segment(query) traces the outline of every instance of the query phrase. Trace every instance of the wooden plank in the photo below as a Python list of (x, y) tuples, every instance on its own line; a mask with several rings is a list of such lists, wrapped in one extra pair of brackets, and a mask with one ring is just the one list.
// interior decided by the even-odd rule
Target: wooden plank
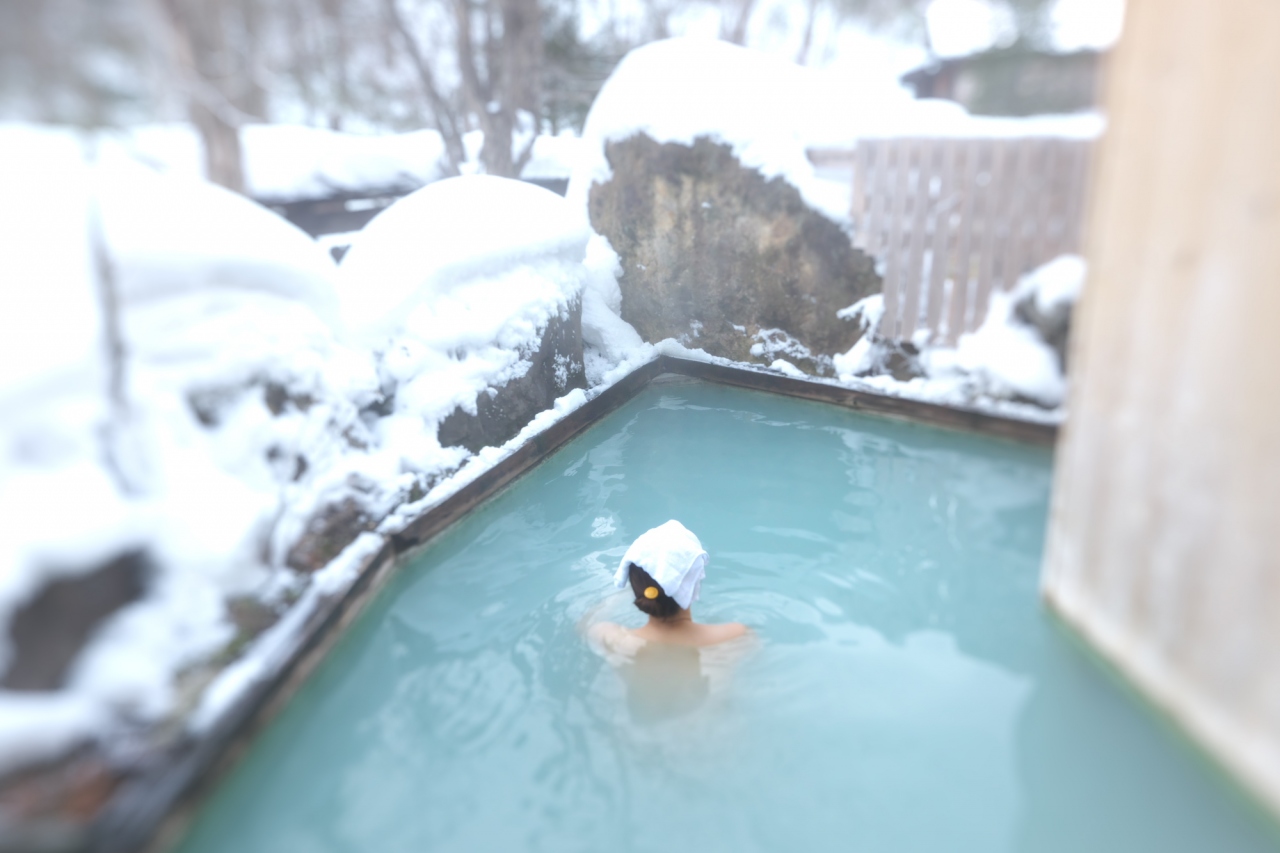
[(989, 177), (980, 194), (982, 232), (979, 250), (977, 283), (971, 293), (966, 313), (965, 331), (974, 331), (983, 320), (994, 273), (995, 258), (1005, 229), (1002, 221), (1004, 193), (1006, 182), (1006, 164), (1011, 152), (1009, 141), (1001, 139), (994, 142), (989, 151), (990, 157), (985, 173)]
[(947, 343), (954, 344), (965, 330), (967, 313), (974, 276), (972, 256), (974, 242), (972, 225), (978, 189), (976, 185), (982, 142), (978, 140), (964, 140), (960, 145), (965, 160), (963, 171), (958, 171), (961, 212), (960, 230), (957, 236), (956, 270), (948, 316)]
[(1038, 137), (1027, 141), (1027, 195), (1024, 195), (1018, 232), (1009, 256), (1009, 271), (1005, 285), (1006, 292), (1018, 286), (1018, 279), (1028, 270), (1039, 263), (1038, 258), (1043, 252), (1042, 237), (1048, 226), (1052, 199), (1052, 171), (1050, 141)]
[(1047, 151), (1046, 159), (1047, 181), (1041, 203), (1040, 227), (1035, 244), (1035, 257), (1047, 259), (1055, 257), (1059, 252), (1063, 222), (1063, 212), (1066, 202), (1066, 186), (1069, 152), (1064, 140), (1046, 139)]
[(866, 413), (1040, 445), (1053, 445), (1059, 429), (1055, 425), (1007, 418), (973, 409), (954, 407), (863, 391), (823, 381), (792, 378), (774, 372), (743, 367), (723, 365), (664, 356), (663, 371), (681, 374), (729, 385), (832, 404)]
[(1004, 290), (1010, 288), (1014, 269), (1017, 265), (1021, 239), (1025, 228), (1025, 207), (1028, 200), (1026, 189), (1030, 181), (1031, 161), (1034, 150), (1031, 140), (1017, 139), (1010, 140), (1003, 187), (1004, 193), (997, 203), (1001, 213), (1001, 233), (993, 255), (993, 271), (989, 290), (980, 296), (979, 308), (985, 317), (991, 293), (998, 289)]
[(1061, 183), (1060, 141), (1055, 140), (1036, 140), (1041, 153), (1043, 176), (1037, 202), (1036, 221), (1036, 233), (1030, 234), (1024, 244), (1024, 254), (1019, 275), (1026, 273), (1047, 261), (1053, 259), (1053, 243), (1050, 230), (1061, 209), (1057, 190)]
[(1093, 143), (1080, 142), (1074, 147), (1075, 155), (1072, 159), (1072, 172), (1069, 200), (1064, 209), (1064, 234), (1062, 251), (1079, 253), (1082, 249), (1081, 238), (1084, 225), (1085, 198), (1088, 190), (1088, 174), (1094, 148)]
[(1003, 239), (996, 249), (994, 262), (998, 265), (998, 272), (993, 275), (991, 289), (982, 298), (981, 307), (984, 313), (989, 302), (991, 291), (998, 289), (1008, 291), (1015, 285), (1021, 263), (1027, 225), (1027, 215), (1033, 205), (1031, 196), (1035, 171), (1034, 157), (1037, 152), (1034, 139), (1020, 139), (1011, 141), (1010, 151), (1013, 155), (1009, 164), (1006, 179), (1006, 196), (1001, 202), (1004, 231)]
[(888, 204), (890, 194), (887, 190), (887, 146), (884, 140), (867, 141), (869, 209), (867, 220), (867, 250), (880, 264), (884, 256), (883, 236), (886, 228)]
[(932, 259), (928, 284), (925, 324), (930, 331), (930, 341), (935, 343), (939, 340), (944, 314), (944, 286), (951, 264), (951, 246), (953, 239), (953, 229), (950, 222), (955, 201), (954, 175), (957, 153), (962, 143), (949, 139), (937, 141), (939, 160), (937, 174), (937, 193), (932, 205), (933, 222)]
[(882, 323), (882, 332), (889, 338), (900, 339), (900, 307), (902, 288), (902, 246), (903, 234), (902, 223), (907, 187), (907, 171), (906, 161), (911, 145), (909, 140), (901, 139), (888, 141), (886, 147), (892, 167), (886, 178), (892, 181), (891, 213), (887, 228), (886, 273), (884, 280), (884, 317)]
[(865, 141), (857, 146), (855, 153), (850, 214), (854, 229), (854, 246), (864, 251), (869, 251), (870, 244), (868, 239), (867, 230), (870, 218), (868, 208), (868, 155), (869, 147)]
[(910, 162), (914, 184), (911, 188), (911, 211), (906, 221), (910, 230), (905, 275), (900, 279), (902, 296), (901, 305), (899, 335), (903, 340), (911, 340), (919, 323), (921, 289), (924, 285), (922, 262), (923, 250), (931, 217), (930, 188), (930, 178), (933, 174), (931, 159), (935, 149), (935, 140), (919, 139), (913, 142)]

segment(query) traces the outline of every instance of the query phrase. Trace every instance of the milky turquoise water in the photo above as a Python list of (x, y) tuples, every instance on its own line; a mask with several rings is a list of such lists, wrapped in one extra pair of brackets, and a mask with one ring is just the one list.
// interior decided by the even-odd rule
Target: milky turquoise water
[[(687, 381), (652, 386), (451, 530), (399, 573), (206, 805), (182, 851), (299, 851), (916, 851), (1213, 852), (1280, 849), (1270, 825), (1063, 631), (1037, 599), (1037, 581), (1051, 475), (1049, 450), (867, 417), (835, 407)], [(599, 616), (640, 622), (628, 604), (612, 594), (609, 575), (631, 538), (672, 517), (695, 530), (712, 556), (697, 617), (747, 622), (759, 638), (732, 669), (671, 664), (679, 700), (663, 707), (585, 646), (577, 623), (603, 600)]]

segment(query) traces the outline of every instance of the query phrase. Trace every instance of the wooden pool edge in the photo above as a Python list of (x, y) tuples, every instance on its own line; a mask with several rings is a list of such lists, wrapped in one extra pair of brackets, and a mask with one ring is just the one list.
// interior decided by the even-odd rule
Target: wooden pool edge
[(663, 366), (662, 373), (675, 373), (718, 383), (826, 403), (866, 413), (961, 431), (978, 433), (1028, 443), (1051, 446), (1057, 441), (1058, 425), (1051, 423), (1023, 420), (970, 408), (946, 406), (941, 404), (861, 390), (819, 381), (795, 378), (763, 370), (662, 356), (658, 360)]
[(643, 365), (517, 448), (514, 452), (386, 538), (381, 547), (362, 561), (355, 582), (343, 593), (321, 601), (304, 624), (297, 645), (276, 670), (250, 688), (205, 732), (188, 736), (161, 757), (161, 761), (125, 780), (90, 827), (85, 849), (99, 853), (122, 853), (140, 850), (157, 853), (175, 848), (206, 798), (237, 763), (255, 738), (285, 705), (407, 557), (484, 502), (492, 498), (595, 423), (636, 396), (661, 374), (676, 374), (716, 383), (830, 404), (869, 414), (1039, 445), (1053, 445), (1058, 426), (859, 390), (752, 369), (678, 358), (663, 355)]

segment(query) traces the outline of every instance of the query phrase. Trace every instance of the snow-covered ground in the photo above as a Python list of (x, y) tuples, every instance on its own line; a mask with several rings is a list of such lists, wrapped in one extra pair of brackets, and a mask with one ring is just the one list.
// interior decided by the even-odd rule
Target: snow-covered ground
[[(395, 203), (357, 234), (341, 267), (319, 244), (260, 206), (199, 180), (199, 148), (185, 128), (149, 128), (92, 139), (59, 129), (0, 124), (0, 163), (0, 191), (0, 227), (8, 248), (0, 315), (0, 627), (53, 578), (84, 573), (129, 549), (145, 549), (155, 569), (143, 596), (100, 627), (60, 689), (39, 693), (0, 690), (0, 771), (57, 754), (89, 738), (109, 745), (120, 731), (190, 714), (191, 725), (206, 726), (249, 684), (271, 670), (320, 596), (341, 590), (385, 536), (470, 481), (540, 431), (658, 354), (727, 363), (671, 340), (648, 344), (621, 317), (618, 256), (587, 224), (584, 196), (591, 181), (607, 175), (604, 142), (642, 130), (665, 142), (709, 134), (732, 146), (745, 163), (794, 183), (811, 205), (840, 221), (848, 204), (834, 203), (804, 154), (809, 146), (849, 143), (869, 133), (1041, 133), (1054, 123), (977, 120), (951, 104), (914, 102), (893, 86), (847, 82), (720, 42), (688, 39), (651, 44), (625, 59), (593, 108), (584, 136), (538, 139), (530, 169), (540, 175), (573, 169), (569, 198), (519, 182), (475, 175), (438, 182), (439, 138), (429, 132), (363, 140), (302, 128), (247, 128), (245, 137), (252, 192), (290, 194), (402, 179), (429, 184)], [(1039, 418), (1060, 418), (1064, 380), (1053, 353), (1013, 309), (1027, 297), (1049, 314), (1075, 299), (1084, 265), (1070, 258), (1029, 277), (1017, 293), (993, 300), (986, 324), (950, 350), (924, 348), (918, 380), (863, 375), (869, 343), (836, 358), (842, 384)], [(588, 387), (566, 393), (507, 444), (473, 453), (439, 444), (437, 426), (455, 407), (474, 408), (477, 394), (529, 369), (526, 355), (549, 321), (580, 297)], [(292, 557), (315, 519), (344, 506), (371, 527), (326, 567)], [(279, 620), (256, 639), (231, 617), (232, 599), (257, 601)], [(1097, 118), (1057, 120), (1057, 132), (1097, 133)], [(239, 661), (219, 674), (205, 664), (247, 640)], [(850, 323), (874, 319), (874, 300), (848, 312)], [(0, 665), (17, 651), (0, 645)], [(795, 371), (780, 357), (773, 369)]]
[[(444, 147), (440, 134), (432, 129), (399, 134), (371, 135), (345, 133), (307, 126), (249, 124), (241, 132), (247, 194), (259, 198), (273, 200), (295, 200), (328, 196), (339, 192), (396, 189), (412, 189), (443, 177), (441, 166)], [(203, 177), (203, 153), (199, 136), (189, 124), (140, 125), (105, 135), (102, 144), (109, 148), (117, 146), (130, 156), (165, 173), (196, 179)]]
[[(414, 189), (445, 177), (443, 140), (437, 131), (428, 129), (398, 134), (375, 135), (347, 133), (300, 125), (248, 124), (241, 131), (247, 194), (268, 201), (291, 201), (320, 198), (342, 193)], [(164, 173), (193, 178), (203, 178), (202, 146), (198, 135), (189, 124), (140, 125), (102, 135), (101, 146), (118, 149)], [(539, 136), (535, 139), (531, 157), (521, 175), (526, 179), (566, 179), (582, 154), (584, 141), (570, 131), (556, 136)], [(484, 135), (474, 130), (464, 140), (469, 159), (462, 167), (463, 174), (475, 172)], [(528, 142), (528, 135), (516, 139), (517, 148)]]

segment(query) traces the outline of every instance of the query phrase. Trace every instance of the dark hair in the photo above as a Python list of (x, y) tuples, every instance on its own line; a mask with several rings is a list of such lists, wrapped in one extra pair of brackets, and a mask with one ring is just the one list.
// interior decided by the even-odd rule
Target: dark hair
[[(646, 572), (632, 562), (629, 566), (629, 579), (635, 599), (635, 606), (643, 612), (655, 618), (662, 619), (670, 618), (678, 613), (681, 609), (677, 602), (663, 591), (660, 585)], [(647, 598), (644, 593), (647, 588), (656, 588), (658, 592), (657, 596), (653, 598)]]

